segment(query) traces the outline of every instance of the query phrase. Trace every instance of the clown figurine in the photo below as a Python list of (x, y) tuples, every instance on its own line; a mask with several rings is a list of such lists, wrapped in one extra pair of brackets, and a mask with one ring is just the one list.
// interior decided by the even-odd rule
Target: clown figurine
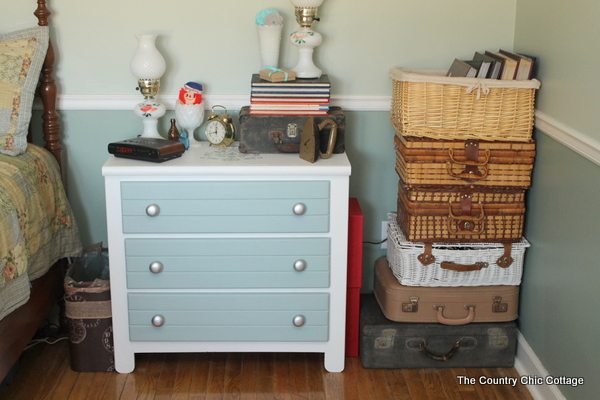
[(194, 141), (194, 130), (198, 128), (203, 123), (204, 115), (204, 105), (202, 99), (203, 88), (201, 84), (194, 82), (187, 82), (179, 92), (179, 97), (175, 105), (175, 112), (177, 121), (181, 127), (181, 135), (180, 139), (186, 146), (186, 151)]

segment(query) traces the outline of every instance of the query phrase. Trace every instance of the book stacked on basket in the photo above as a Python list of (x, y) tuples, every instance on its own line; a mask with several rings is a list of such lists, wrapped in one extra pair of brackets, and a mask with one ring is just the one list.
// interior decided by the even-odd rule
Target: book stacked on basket
[(331, 84), (329, 80), (328, 75), (324, 74), (320, 78), (310, 79), (306, 78), (302, 79), (295, 79), (286, 81), (272, 82), (261, 78), (260, 74), (253, 74), (251, 82), (251, 99), (249, 111), (250, 115), (325, 115), (329, 114), (330, 102)]
[(523, 236), (526, 191), (531, 183), (535, 146), (532, 136), (535, 90), (540, 86), (537, 80), (521, 81), (447, 77), (446, 71), (406, 70), (395, 68), (390, 71), (394, 87), (392, 99), (391, 122), (395, 128), (396, 170), (399, 177), (397, 213), (389, 213), (388, 256), (375, 271), (375, 296), (385, 316), (392, 321), (449, 325), (447, 332), (451, 333), (456, 326), (474, 323), (505, 324), (518, 318), (518, 298), (523, 269), (524, 251), (531, 245)]

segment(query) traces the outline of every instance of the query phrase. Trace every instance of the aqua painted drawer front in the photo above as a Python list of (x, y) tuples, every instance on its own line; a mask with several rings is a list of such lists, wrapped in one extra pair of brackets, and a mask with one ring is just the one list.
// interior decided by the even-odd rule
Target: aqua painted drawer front
[(260, 233), (329, 232), (329, 181), (240, 181), (230, 182), (194, 181), (192, 182), (123, 182), (121, 187), (122, 197), (123, 233)]
[(127, 287), (131, 289), (190, 289), (213, 288), (327, 288), (330, 283), (330, 238), (230, 238), (224, 239), (208, 238), (206, 239), (125, 239), (125, 245), (127, 280)]
[(324, 293), (154, 293), (128, 293), (130, 341), (267, 341), (271, 342), (290, 341), (328, 341), (329, 294)]

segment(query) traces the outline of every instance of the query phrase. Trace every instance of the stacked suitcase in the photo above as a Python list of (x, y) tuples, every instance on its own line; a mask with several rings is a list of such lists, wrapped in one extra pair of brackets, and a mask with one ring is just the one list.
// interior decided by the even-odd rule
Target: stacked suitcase
[(531, 246), (523, 236), (526, 192), (531, 183), (535, 146), (531, 136), (533, 125), (533, 100), (540, 81), (504, 81), (445, 77), (434, 71), (408, 71), (394, 68), (390, 72), (394, 85), (391, 120), (395, 128), (396, 170), (399, 177), (397, 212), (389, 214), (388, 255), (375, 264), (374, 301), (365, 300), (361, 312), (361, 360), (365, 368), (484, 367), (508, 367), (513, 365), (516, 346), (516, 323), (525, 249)]

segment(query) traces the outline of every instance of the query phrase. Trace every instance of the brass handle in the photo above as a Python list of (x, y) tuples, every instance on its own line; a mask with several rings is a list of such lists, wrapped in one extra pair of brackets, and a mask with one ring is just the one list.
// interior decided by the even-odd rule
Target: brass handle
[(320, 152), (320, 157), (324, 159), (328, 159), (332, 156), (337, 137), (337, 130), (338, 126), (336, 122), (331, 119), (327, 119), (322, 121), (318, 126), (319, 131), (328, 125), (331, 125), (331, 130), (329, 138), (328, 145), (327, 149), (325, 153)]
[(160, 207), (156, 204), (151, 204), (146, 207), (146, 214), (151, 217), (154, 217), (159, 215), (160, 211)]
[(426, 348), (426, 342), (422, 339), (419, 344), (419, 351), (423, 353), (433, 360), (442, 362), (447, 361), (453, 357), (457, 351), (461, 346), (461, 340), (456, 341), (449, 352), (443, 355), (438, 355), (431, 352)]
[(473, 322), (475, 315), (475, 305), (465, 305), (464, 308), (469, 310), (467, 317), (459, 319), (452, 319), (444, 317), (443, 313), (444, 307), (443, 305), (434, 305), (433, 307), (437, 312), (436, 316), (439, 323), (447, 325), (464, 325)]

